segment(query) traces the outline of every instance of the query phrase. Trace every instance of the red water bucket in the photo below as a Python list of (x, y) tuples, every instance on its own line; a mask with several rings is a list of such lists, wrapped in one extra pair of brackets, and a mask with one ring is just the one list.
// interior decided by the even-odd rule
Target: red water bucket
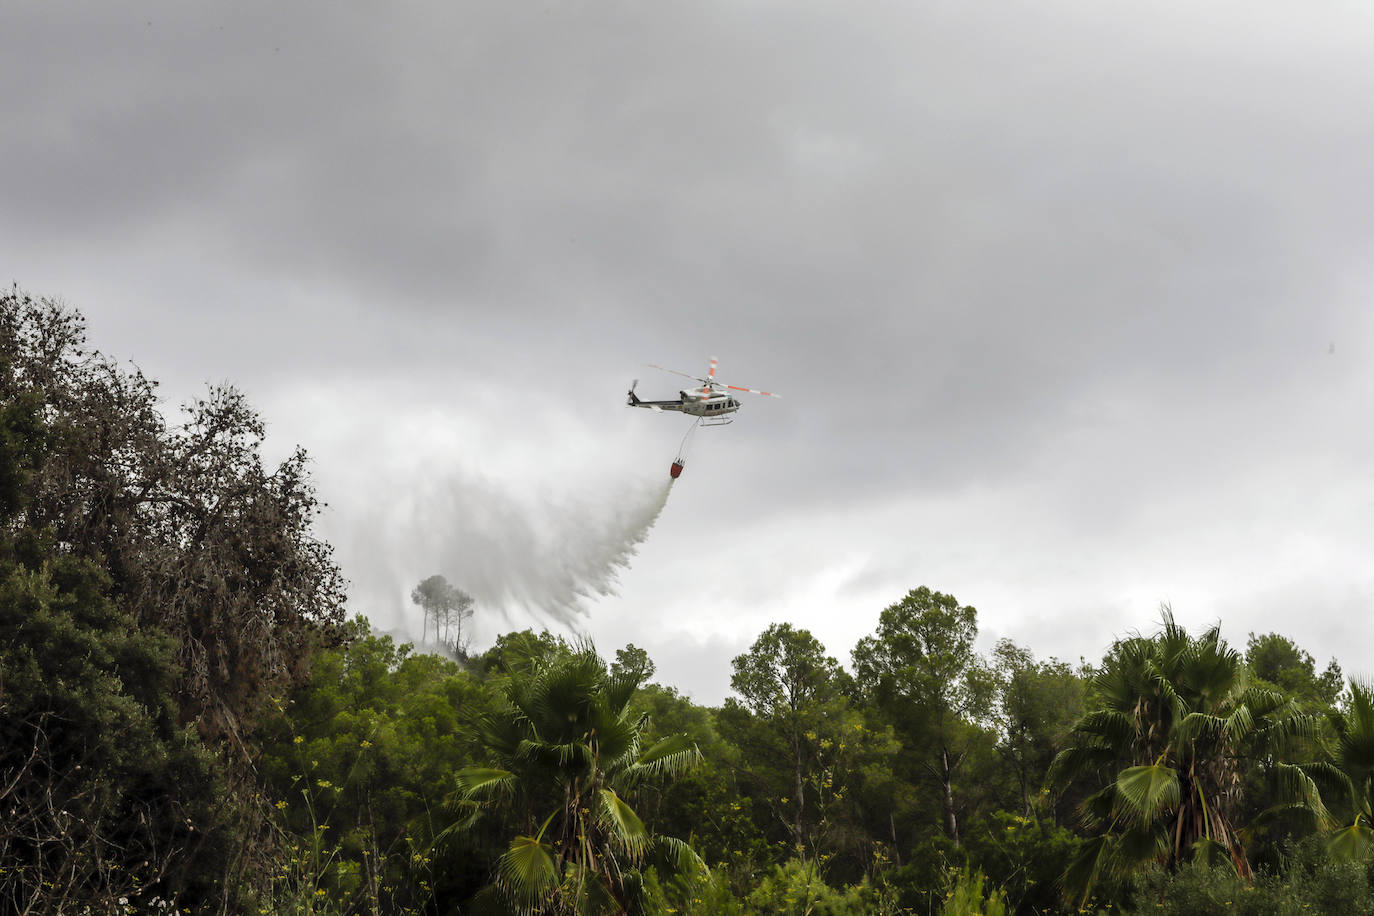
[(676, 479), (680, 476), (684, 468), (684, 463), (679, 460), (673, 462), (670, 468), (670, 477)]

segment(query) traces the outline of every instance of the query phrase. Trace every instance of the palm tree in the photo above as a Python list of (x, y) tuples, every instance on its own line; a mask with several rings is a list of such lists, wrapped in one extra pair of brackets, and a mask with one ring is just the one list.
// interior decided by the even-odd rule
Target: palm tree
[(1360, 860), (1374, 845), (1374, 685), (1351, 679), (1349, 704), (1343, 709), (1331, 709), (1326, 712), (1327, 729), (1320, 760), (1312, 764), (1283, 767), (1284, 793), (1291, 805), (1312, 815), (1319, 829), (1326, 834), (1329, 849), (1334, 858), (1345, 860)]
[(504, 705), (481, 719), (480, 729), (492, 766), (467, 768), (457, 773), (457, 797), (476, 817), (485, 812), (502, 812), (520, 831), (497, 861), (494, 883), (479, 896), (495, 908), (522, 913), (626, 914), (639, 910), (643, 868), (652, 863), (663, 877), (687, 876), (705, 867), (694, 851), (680, 840), (651, 834), (627, 800), (639, 784), (685, 771), (701, 758), (694, 742), (686, 735), (667, 736), (646, 749), (640, 745), (648, 720), (629, 711), (629, 702), (644, 676), (638, 668), (610, 672), (589, 645), (560, 655), (530, 673), (512, 676), (503, 683)]
[(1122, 874), (1151, 860), (1172, 869), (1190, 857), (1231, 863), (1239, 875), (1249, 877), (1250, 867), (1236, 825), (1244, 770), (1269, 764), (1289, 738), (1314, 732), (1314, 721), (1278, 692), (1249, 685), (1243, 657), (1221, 640), (1217, 626), (1193, 639), (1164, 607), (1162, 631), (1152, 638), (1135, 637), (1117, 642), (1091, 683), (1088, 707), (1050, 769), (1049, 782), (1061, 786), (1078, 777), (1101, 785), (1082, 805), (1083, 824), (1098, 835), (1087, 841), (1064, 875), (1065, 888), (1085, 901), (1103, 873)]

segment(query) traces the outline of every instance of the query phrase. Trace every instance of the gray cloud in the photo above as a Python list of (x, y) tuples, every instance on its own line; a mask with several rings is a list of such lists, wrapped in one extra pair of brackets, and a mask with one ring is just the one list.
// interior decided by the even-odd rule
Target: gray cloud
[[(263, 405), (276, 437), (310, 446), (360, 595), (405, 594), (368, 558), (430, 542), (440, 529), (407, 528), (387, 512), (444, 494), (453, 514), (529, 492), (512, 468), (538, 479), (542, 504), (511, 502), (501, 524), (446, 535), (522, 546), (598, 505), (607, 519), (628, 510), (619, 482), (663, 474), (682, 428), (618, 406), (630, 378), (668, 394), (679, 380), (642, 368), (649, 361), (698, 372), (717, 354), (726, 380), (784, 392), (783, 402), (749, 401), (735, 426), (703, 435), (691, 467), (615, 598), (590, 606), (598, 641), (663, 642), (665, 632), (740, 645), (778, 615), (815, 628), (838, 658), (884, 605), (922, 581), (980, 606), (990, 632), (1013, 633), (1044, 653), (1088, 654), (1173, 594), (1178, 613), (1281, 621), (1276, 596), (1321, 576), (1333, 597), (1370, 593), (1362, 568), (1317, 561), (1370, 546), (1362, 516), (1340, 506), (1368, 498), (1371, 438), (1363, 421), (1373, 383), (1367, 298), (1374, 126), (1350, 101), (1369, 94), (1374, 27), (1355, 7), (1310, 11), (1281, 4), (1161, 4), (1132, 10), (1077, 4), (709, 3), (641, 5), (609, 1), (547, 8), (491, 3), (317, 9), (263, 4), (13, 5), (0, 32), (0, 104), (0, 268), (33, 292), (61, 295), (90, 315), (96, 345), (143, 364), (175, 402), (207, 380), (234, 379)], [(1345, 597), (1330, 598), (1309, 632), (1322, 653)], [(520, 591), (531, 567), (491, 567)], [(542, 542), (546, 574), (571, 558)], [(396, 474), (424, 454), (434, 477)]]

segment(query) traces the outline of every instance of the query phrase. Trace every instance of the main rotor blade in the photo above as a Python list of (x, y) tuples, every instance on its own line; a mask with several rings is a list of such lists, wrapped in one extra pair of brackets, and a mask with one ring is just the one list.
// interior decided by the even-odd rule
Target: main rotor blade
[(743, 391), (778, 398), (782, 396), (779, 394), (745, 387), (730, 385), (723, 386), (732, 390)]
[(707, 378), (708, 383), (714, 379), (715, 374), (718, 362), (717, 358), (713, 356), (710, 359), (710, 366)]
[(669, 373), (674, 374), (697, 381), (703, 381), (700, 378), (681, 371), (653, 364), (647, 364), (649, 367), (658, 369)]

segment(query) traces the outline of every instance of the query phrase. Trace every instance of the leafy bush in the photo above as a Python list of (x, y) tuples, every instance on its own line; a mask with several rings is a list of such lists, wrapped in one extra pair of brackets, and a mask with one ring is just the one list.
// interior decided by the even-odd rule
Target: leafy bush
[(969, 830), (966, 847), (971, 863), (984, 872), (991, 883), (1002, 889), (1011, 908), (1019, 912), (1048, 912), (1057, 909), (1061, 898), (1059, 879), (1065, 863), (1075, 855), (1080, 841), (1071, 831), (1006, 811), (998, 811)]
[(952, 882), (947, 894), (942, 912), (943, 916), (1008, 916), (1005, 893), (995, 887), (984, 889), (985, 877), (981, 871), (962, 869), (952, 875)]
[(1199, 864), (1186, 866), (1173, 875), (1157, 869), (1142, 876), (1133, 887), (1133, 905), (1121, 909), (1124, 916), (1211, 916), (1220, 912), (1242, 916), (1309, 916), (1314, 913), (1335, 916), (1371, 916), (1374, 912), (1374, 889), (1371, 885), (1368, 863), (1338, 862), (1331, 859), (1318, 838), (1310, 838), (1289, 851), (1281, 874), (1260, 874), (1252, 884), (1237, 876), (1233, 869), (1226, 866), (1214, 868)]
[(774, 868), (747, 899), (748, 911), (762, 916), (861, 916), (867, 912), (860, 889), (856, 887), (839, 890), (827, 886), (814, 862), (792, 859)]

